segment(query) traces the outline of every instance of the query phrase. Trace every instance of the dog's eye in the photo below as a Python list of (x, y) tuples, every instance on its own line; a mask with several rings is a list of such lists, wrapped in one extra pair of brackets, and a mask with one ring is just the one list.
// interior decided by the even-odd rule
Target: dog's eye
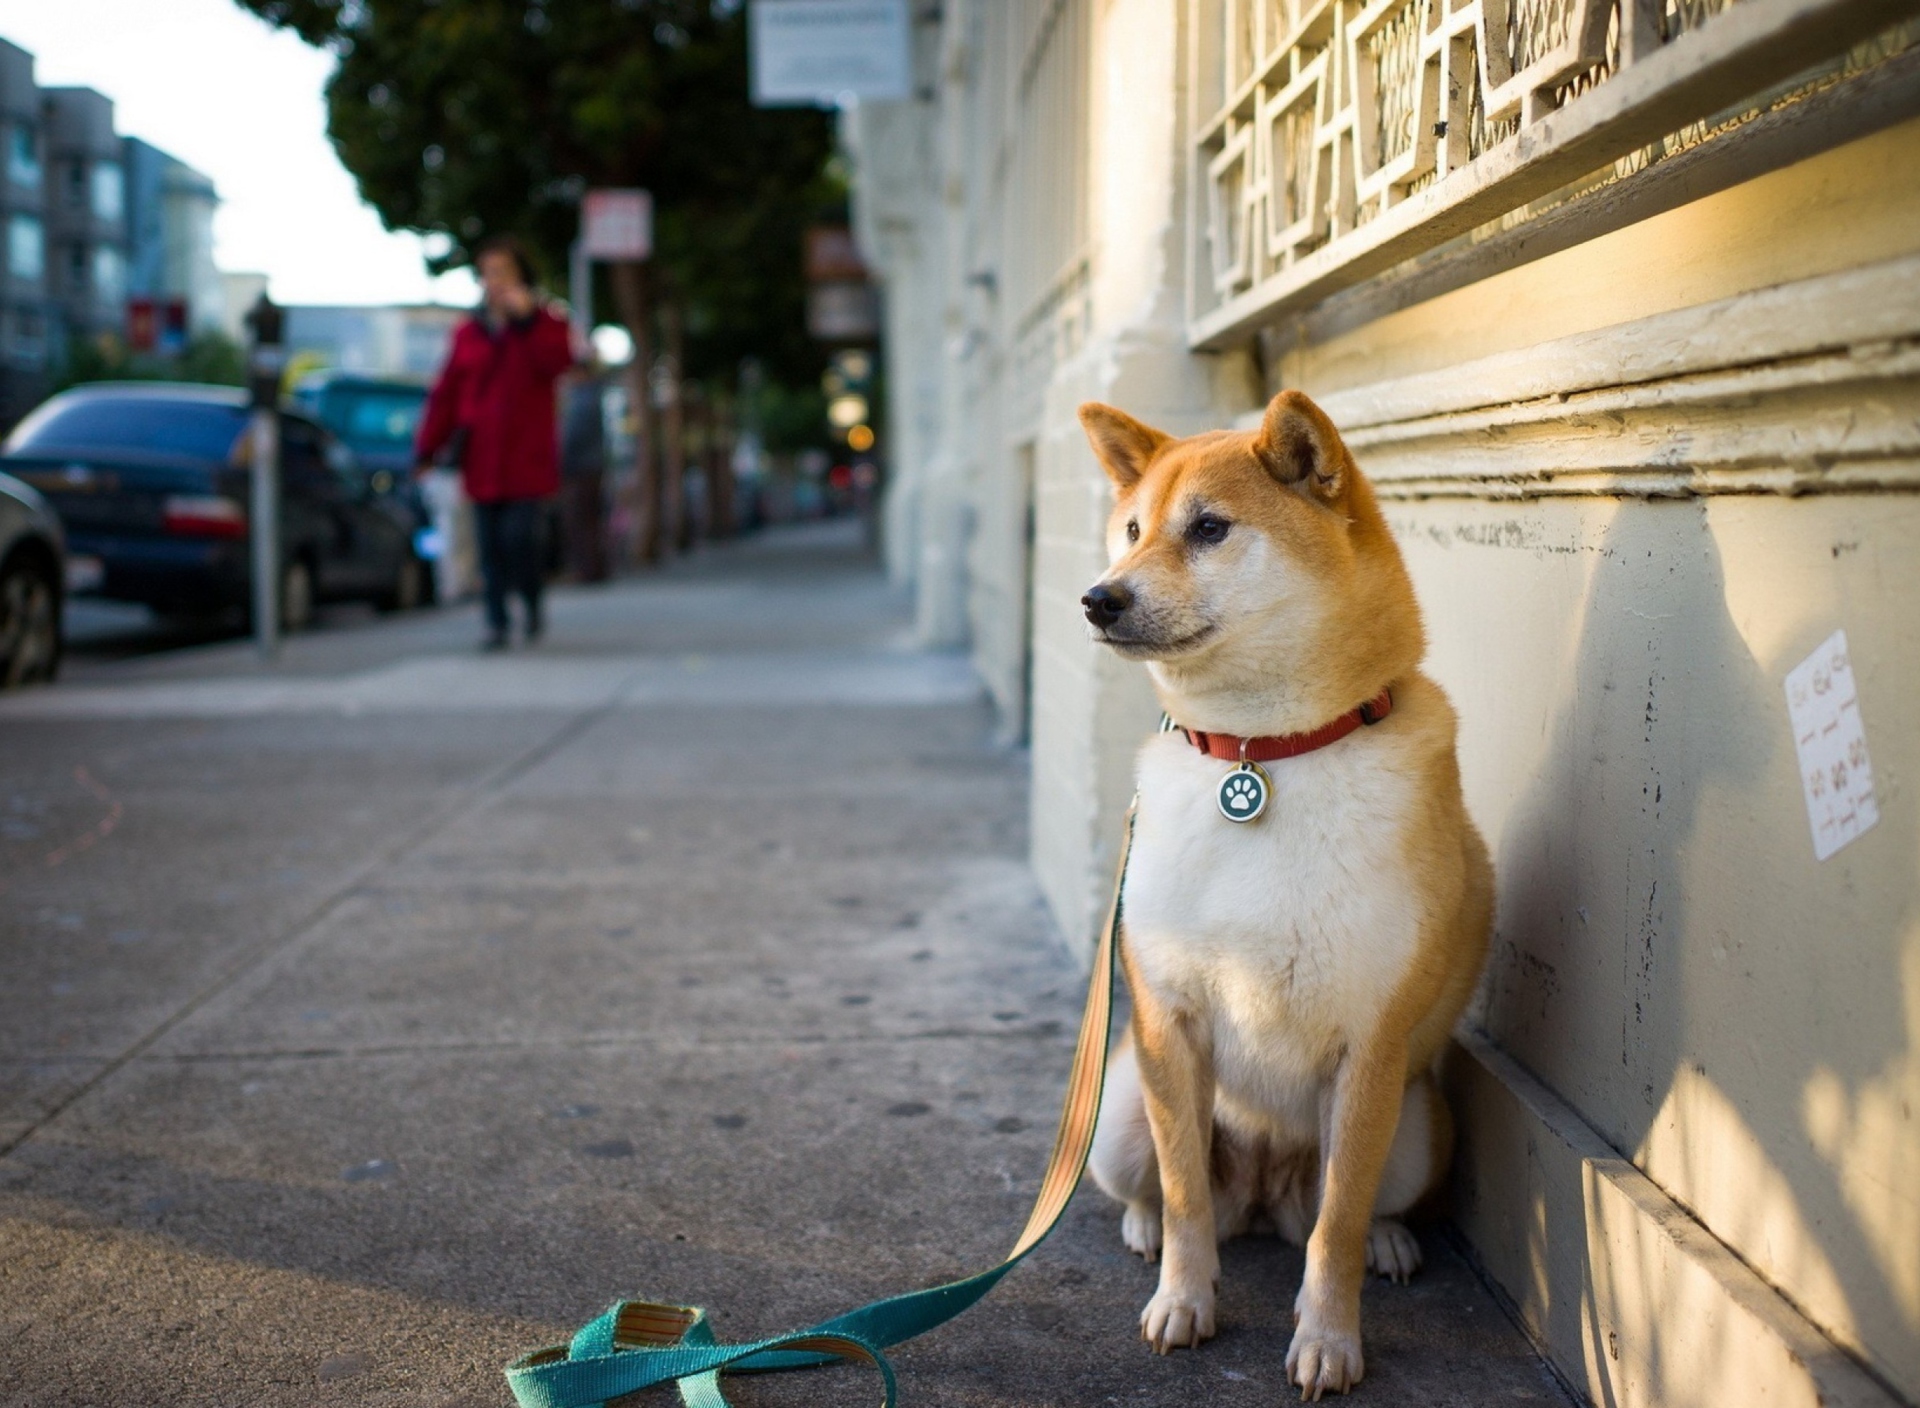
[(1197, 541), (1209, 544), (1216, 544), (1224, 540), (1231, 526), (1227, 520), (1211, 514), (1204, 514), (1194, 520), (1188, 530), (1188, 536)]
[(1137, 521), (1129, 521), (1126, 527), (1126, 534), (1129, 542), (1137, 542), (1140, 535), (1140, 529)]

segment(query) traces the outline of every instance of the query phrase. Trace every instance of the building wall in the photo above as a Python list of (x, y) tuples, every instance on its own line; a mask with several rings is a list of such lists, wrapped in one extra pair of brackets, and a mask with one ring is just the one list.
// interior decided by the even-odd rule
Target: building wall
[[(895, 508), (924, 622), (951, 608), (961, 563), (971, 648), (1012, 735), (1032, 739), (1033, 864), (1068, 941), (1084, 947), (1104, 907), (1134, 748), (1156, 713), (1143, 673), (1088, 646), (1077, 599), (1099, 572), (1109, 494), (1073, 418), (1082, 400), (1107, 400), (1175, 433), (1254, 421), (1267, 395), (1293, 385), (1323, 401), (1379, 489), (1424, 599), (1432, 670), (1460, 706), (1468, 798), (1500, 868), (1496, 950), (1449, 1071), (1463, 1126), (1453, 1203), (1456, 1223), (1568, 1377), (1605, 1404), (1920, 1400), (1920, 869), (1911, 799), (1920, 636), (1912, 610), (1920, 521), (1920, 61), (1894, 13), (1847, 0), (1770, 0), (1614, 12), (1598, 68), (1528, 91), (1510, 118), (1461, 61), (1473, 4), (1399, 28), (1392, 6), (1059, 1), (1021, 11), (952, 3), (935, 23), (941, 60), (910, 206), (918, 258), (882, 265), (890, 307), (922, 310), (889, 323), (889, 360), (938, 376), (938, 428), (897, 467)], [(1879, 824), (1826, 861), (1815, 859), (1784, 679), (1838, 629), (1846, 630), (1879, 800)], [(1364, 158), (1394, 151), (1387, 108), (1315, 109), (1310, 45), (1260, 79), (1291, 32), (1353, 66), (1395, 44), (1451, 74), (1449, 123), (1409, 122), (1400, 184)], [(877, 207), (898, 196), (898, 167), (861, 163), (856, 143), (856, 201)], [(1304, 145), (1261, 147), (1262, 123)]]
[(48, 288), (66, 339), (120, 332), (124, 328), (127, 255), (123, 150), (114, 129), (112, 100), (86, 87), (42, 89), (46, 159), (46, 222), (48, 237)]
[[(1502, 884), (1497, 940), (1476, 1024), (1814, 1320), (1911, 1397), (1920, 1387), (1920, 1130), (1920, 851), (1903, 787), (1920, 758), (1910, 685), (1920, 676), (1920, 628), (1911, 609), (1920, 523), (1913, 455), (1920, 449), (1920, 299), (1920, 190), (1911, 179), (1920, 122), (1896, 126), (1291, 355), (1280, 372), (1360, 422), (1361, 462), (1381, 479), (1428, 611), (1432, 665), (1468, 719), (1461, 750), (1473, 809), (1493, 848)], [(1847, 632), (1881, 807), (1880, 824), (1828, 861), (1816, 860), (1787, 710), (1785, 675), (1839, 629)], [(1436, 374), (1474, 383), (1479, 407), (1520, 400), (1541, 375), (1579, 387), (1548, 411), (1507, 412), (1496, 429), (1471, 407), (1436, 415), (1396, 398)], [(1576, 482), (1523, 500), (1499, 492), (1489, 481), (1550, 470)], [(1580, 371), (1631, 366), (1647, 355), (1671, 360), (1645, 381)], [(1535, 1248), (1576, 1285), (1582, 1246)], [(1463, 366), (1435, 353), (1442, 327), (1474, 354)], [(1483, 1166), (1479, 1186), (1498, 1190), (1517, 1170)], [(1391, 369), (1393, 381), (1356, 382), (1361, 367)], [(1609, 306), (1579, 295), (1620, 287)], [(1467, 1199), (1468, 1225), (1494, 1211)]]
[(131, 296), (184, 300), (190, 330), (221, 329), (225, 315), (224, 293), (213, 255), (213, 222), (219, 200), (211, 179), (175, 157), (138, 138), (124, 140), (124, 162), (127, 175), (128, 291)]
[(44, 202), (46, 180), (45, 145), (39, 90), (34, 81), (32, 55), (0, 39), (0, 426), (10, 425), (45, 395), (50, 338), (45, 265), (48, 256)]
[[(222, 329), (228, 316), (222, 278), (213, 261), (211, 220), (218, 200), (210, 179), (149, 144), (115, 134), (113, 101), (89, 88), (39, 88), (32, 54), (0, 38), (0, 429), (11, 425), (47, 395), (75, 341), (126, 335), (128, 296), (186, 299), (191, 329)], [(15, 267), (23, 226), (36, 233), (40, 257), (37, 273)]]
[[(940, 431), (941, 366), (944, 359), (941, 192), (934, 146), (938, 130), (932, 100), (914, 100), (851, 113), (842, 125), (842, 137), (862, 172), (873, 173), (869, 197), (855, 204), (856, 236), (865, 257), (884, 280), (882, 357), (890, 394), (887, 423), (889, 476), (884, 492), (881, 540), (889, 575), (900, 584), (914, 581), (919, 565), (920, 505), (925, 466), (937, 451)], [(916, 86), (930, 95), (939, 91), (940, 31), (936, 25), (917, 28)]]

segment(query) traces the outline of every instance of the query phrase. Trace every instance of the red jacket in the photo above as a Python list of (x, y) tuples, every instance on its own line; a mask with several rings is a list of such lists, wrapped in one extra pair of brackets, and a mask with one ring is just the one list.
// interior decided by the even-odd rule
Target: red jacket
[(494, 332), (480, 317), (470, 318), (456, 327), (449, 356), (430, 393), (416, 438), (416, 461), (426, 463), (462, 429), (467, 431), (460, 464), (468, 498), (481, 503), (548, 496), (558, 490), (554, 383), (573, 361), (568, 325), (551, 311), (539, 309), (526, 319)]

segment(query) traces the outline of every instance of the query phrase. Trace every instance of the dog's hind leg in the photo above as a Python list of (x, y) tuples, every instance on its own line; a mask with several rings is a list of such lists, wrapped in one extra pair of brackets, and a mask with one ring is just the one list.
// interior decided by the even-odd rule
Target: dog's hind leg
[(1424, 1073), (1410, 1082), (1403, 1096), (1399, 1120), (1377, 1194), (1367, 1242), (1367, 1270), (1402, 1283), (1421, 1267), (1422, 1258), (1417, 1240), (1398, 1218), (1434, 1188), (1449, 1162), (1452, 1138), (1451, 1115), (1432, 1075)]
[(1100, 1189), (1123, 1205), (1122, 1236), (1127, 1247), (1150, 1262), (1157, 1260), (1162, 1240), (1161, 1198), (1159, 1172), (1130, 1033), (1124, 1036), (1110, 1057), (1103, 1090), (1100, 1114), (1089, 1159), (1089, 1170)]

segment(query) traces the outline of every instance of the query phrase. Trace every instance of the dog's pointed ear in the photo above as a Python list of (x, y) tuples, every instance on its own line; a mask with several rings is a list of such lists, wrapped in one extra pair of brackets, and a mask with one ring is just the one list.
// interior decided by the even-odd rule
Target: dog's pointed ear
[(1078, 417), (1103, 468), (1118, 490), (1123, 493), (1132, 489), (1140, 480), (1154, 456), (1172, 437), (1139, 421), (1116, 408), (1097, 402), (1087, 402), (1078, 407)]
[(1255, 455), (1276, 481), (1312, 500), (1327, 505), (1337, 504), (1346, 492), (1353, 468), (1349, 453), (1328, 416), (1302, 392), (1287, 390), (1276, 395), (1267, 409), (1252, 445)]

